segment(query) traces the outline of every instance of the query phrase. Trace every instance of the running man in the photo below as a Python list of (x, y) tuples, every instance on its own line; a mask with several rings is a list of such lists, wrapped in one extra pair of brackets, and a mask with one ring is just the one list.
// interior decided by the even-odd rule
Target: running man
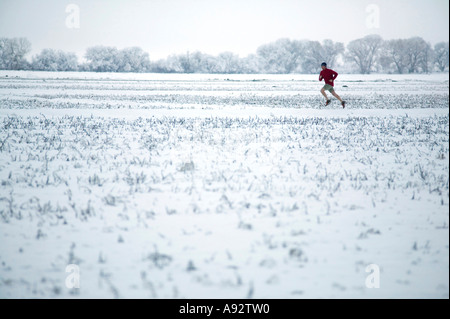
[(320, 73), (319, 77), (319, 81), (320, 81), (324, 80), (325, 84), (321, 90), (322, 95), (325, 97), (326, 101), (325, 105), (329, 105), (331, 101), (332, 100), (328, 99), (327, 95), (325, 91), (327, 90), (328, 91), (341, 102), (342, 107), (345, 108), (345, 106), (346, 102), (341, 99), (339, 95), (335, 92), (334, 87), (334, 80), (338, 77), (338, 73), (331, 69), (327, 69), (327, 65), (324, 61), (321, 65), (322, 70)]

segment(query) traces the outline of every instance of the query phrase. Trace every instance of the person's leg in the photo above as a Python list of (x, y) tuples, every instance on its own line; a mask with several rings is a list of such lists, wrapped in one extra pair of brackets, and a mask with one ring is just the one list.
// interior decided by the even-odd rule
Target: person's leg
[(342, 103), (343, 101), (337, 93), (333, 90), (332, 89), (331, 94), (335, 97)]
[(320, 91), (327, 101), (328, 101), (328, 99), (327, 95), (325, 91), (325, 88), (322, 88), (321, 91)]

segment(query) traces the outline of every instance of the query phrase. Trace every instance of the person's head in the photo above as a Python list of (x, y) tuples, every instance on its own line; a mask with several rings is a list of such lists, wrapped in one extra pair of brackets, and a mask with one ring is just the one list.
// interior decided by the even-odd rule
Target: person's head
[(324, 61), (321, 65), (322, 70), (326, 69), (327, 67), (327, 65)]

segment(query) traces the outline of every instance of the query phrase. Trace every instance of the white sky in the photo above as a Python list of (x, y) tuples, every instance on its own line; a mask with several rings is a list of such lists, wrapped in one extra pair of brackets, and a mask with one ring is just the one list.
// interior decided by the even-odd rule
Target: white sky
[[(432, 44), (449, 40), (449, 0), (239, 0), (57, 0), (0, 0), (0, 37), (26, 37), (32, 42), (32, 56), (45, 48), (61, 49), (83, 55), (87, 47), (95, 45), (108, 45), (120, 48), (138, 46), (149, 52), (151, 60), (167, 57), (170, 54), (199, 50), (205, 53), (216, 54), (225, 51), (231, 51), (243, 56), (256, 52), (257, 46), (281, 38), (318, 40), (329, 39), (346, 43), (354, 39), (373, 33), (379, 34), (386, 39), (420, 36)], [(67, 4), (76, 4), (80, 9), (80, 29), (71, 29), (66, 27), (66, 8)], [(379, 9), (379, 28), (369, 28), (366, 22), (370, 14), (366, 11), (369, 4), (376, 4)]]

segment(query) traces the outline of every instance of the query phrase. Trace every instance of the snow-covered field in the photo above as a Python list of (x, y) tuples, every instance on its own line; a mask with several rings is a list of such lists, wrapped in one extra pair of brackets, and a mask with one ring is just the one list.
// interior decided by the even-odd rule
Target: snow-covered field
[[(0, 298), (435, 298), (449, 298), (449, 75), (339, 75), (335, 89), (349, 104), (344, 111), (336, 100), (324, 107), (317, 75), (180, 75), (18, 72), (0, 71)], [(67, 265), (77, 265), (80, 288), (70, 288), (74, 272)], [(380, 288), (367, 288), (367, 279), (377, 275), (378, 266)]]

